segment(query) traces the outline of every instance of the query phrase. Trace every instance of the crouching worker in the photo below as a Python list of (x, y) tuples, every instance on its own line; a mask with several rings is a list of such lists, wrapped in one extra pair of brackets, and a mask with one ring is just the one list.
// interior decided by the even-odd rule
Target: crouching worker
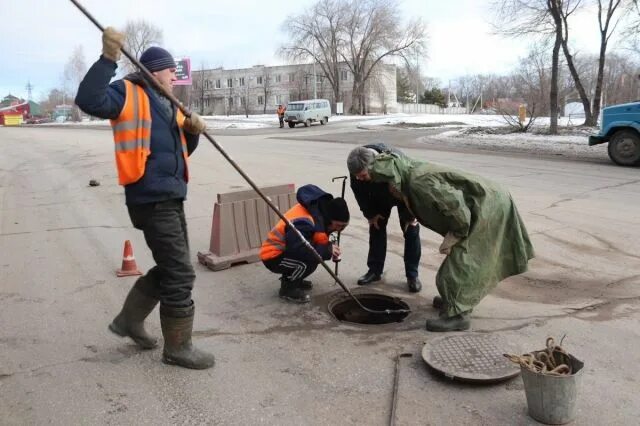
[[(298, 203), (285, 213), (285, 216), (313, 247), (324, 260), (339, 260), (340, 254), (339, 246), (329, 241), (329, 235), (334, 232), (339, 232), (347, 227), (349, 220), (349, 210), (343, 198), (335, 198), (318, 187), (310, 184), (299, 188), (296, 195)], [(304, 243), (295, 231), (287, 227), (281, 219), (269, 233), (261, 248), (260, 256), (265, 266), (271, 271), (281, 275), (281, 284), (279, 295), (282, 299), (298, 303), (306, 303), (310, 301), (311, 282), (304, 279), (316, 270), (319, 261)]]

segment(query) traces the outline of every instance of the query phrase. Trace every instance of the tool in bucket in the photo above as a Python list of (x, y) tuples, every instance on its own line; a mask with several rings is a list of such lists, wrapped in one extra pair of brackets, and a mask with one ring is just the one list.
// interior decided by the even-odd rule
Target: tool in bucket
[[(342, 282), (307, 240), (278, 209), (269, 198), (265, 196), (255, 183), (218, 143), (204, 130), (202, 134), (220, 153), (266, 203), (287, 226), (292, 229), (301, 240), (306, 248), (312, 253), (314, 257), (350, 297), (364, 310), (373, 314), (382, 314), (409, 313), (411, 310), (403, 309), (394, 310), (388, 309), (382, 311), (370, 309), (364, 306)], [(150, 83), (177, 108), (188, 118), (191, 117), (191, 113), (175, 96), (160, 85), (152, 74), (132, 55), (122, 46), (121, 51), (132, 63), (136, 65)], [(76, 0), (69, 0), (102, 32), (104, 32), (104, 27)]]

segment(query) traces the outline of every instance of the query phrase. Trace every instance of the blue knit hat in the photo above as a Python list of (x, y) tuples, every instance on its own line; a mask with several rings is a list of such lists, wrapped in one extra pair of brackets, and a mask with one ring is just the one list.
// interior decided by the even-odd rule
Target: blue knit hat
[(166, 50), (157, 46), (153, 46), (145, 50), (140, 57), (140, 62), (151, 72), (161, 71), (170, 68), (175, 68), (176, 64), (171, 54)]

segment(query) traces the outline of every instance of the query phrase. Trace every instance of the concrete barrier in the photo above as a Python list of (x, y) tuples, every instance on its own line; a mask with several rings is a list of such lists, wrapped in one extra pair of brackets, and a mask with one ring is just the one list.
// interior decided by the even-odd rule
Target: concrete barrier
[[(279, 219), (276, 213), (272, 211), (264, 200), (253, 190), (241, 190), (217, 195), (217, 201), (214, 205), (209, 252), (197, 252), (199, 262), (214, 271), (226, 269), (234, 265), (259, 261), (259, 252), (261, 245), (268, 233), (275, 225)], [(294, 184), (284, 184), (259, 189), (284, 213), (297, 203)]]

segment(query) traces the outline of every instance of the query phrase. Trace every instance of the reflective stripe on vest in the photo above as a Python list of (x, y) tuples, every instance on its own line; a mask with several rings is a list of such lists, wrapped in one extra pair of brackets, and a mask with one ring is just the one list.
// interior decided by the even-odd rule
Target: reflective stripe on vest
[[(151, 152), (151, 115), (149, 98), (143, 88), (127, 80), (123, 80), (125, 85), (125, 103), (119, 117), (111, 122), (115, 145), (115, 155), (119, 184), (126, 185), (137, 182), (144, 174), (147, 159)], [(178, 124), (185, 166), (185, 179), (188, 183), (188, 154), (186, 142), (182, 128), (185, 118), (179, 110), (176, 116)]]
[[(286, 248), (285, 237), (286, 223), (281, 219), (269, 233), (266, 239), (261, 246), (260, 256), (261, 260), (266, 260), (275, 258), (282, 254)], [(296, 204), (283, 215), (291, 222), (302, 219), (307, 219), (312, 225), (316, 225), (313, 216), (300, 204)], [(329, 243), (328, 236), (323, 232), (315, 232), (312, 237), (311, 243), (314, 245), (325, 245)]]

